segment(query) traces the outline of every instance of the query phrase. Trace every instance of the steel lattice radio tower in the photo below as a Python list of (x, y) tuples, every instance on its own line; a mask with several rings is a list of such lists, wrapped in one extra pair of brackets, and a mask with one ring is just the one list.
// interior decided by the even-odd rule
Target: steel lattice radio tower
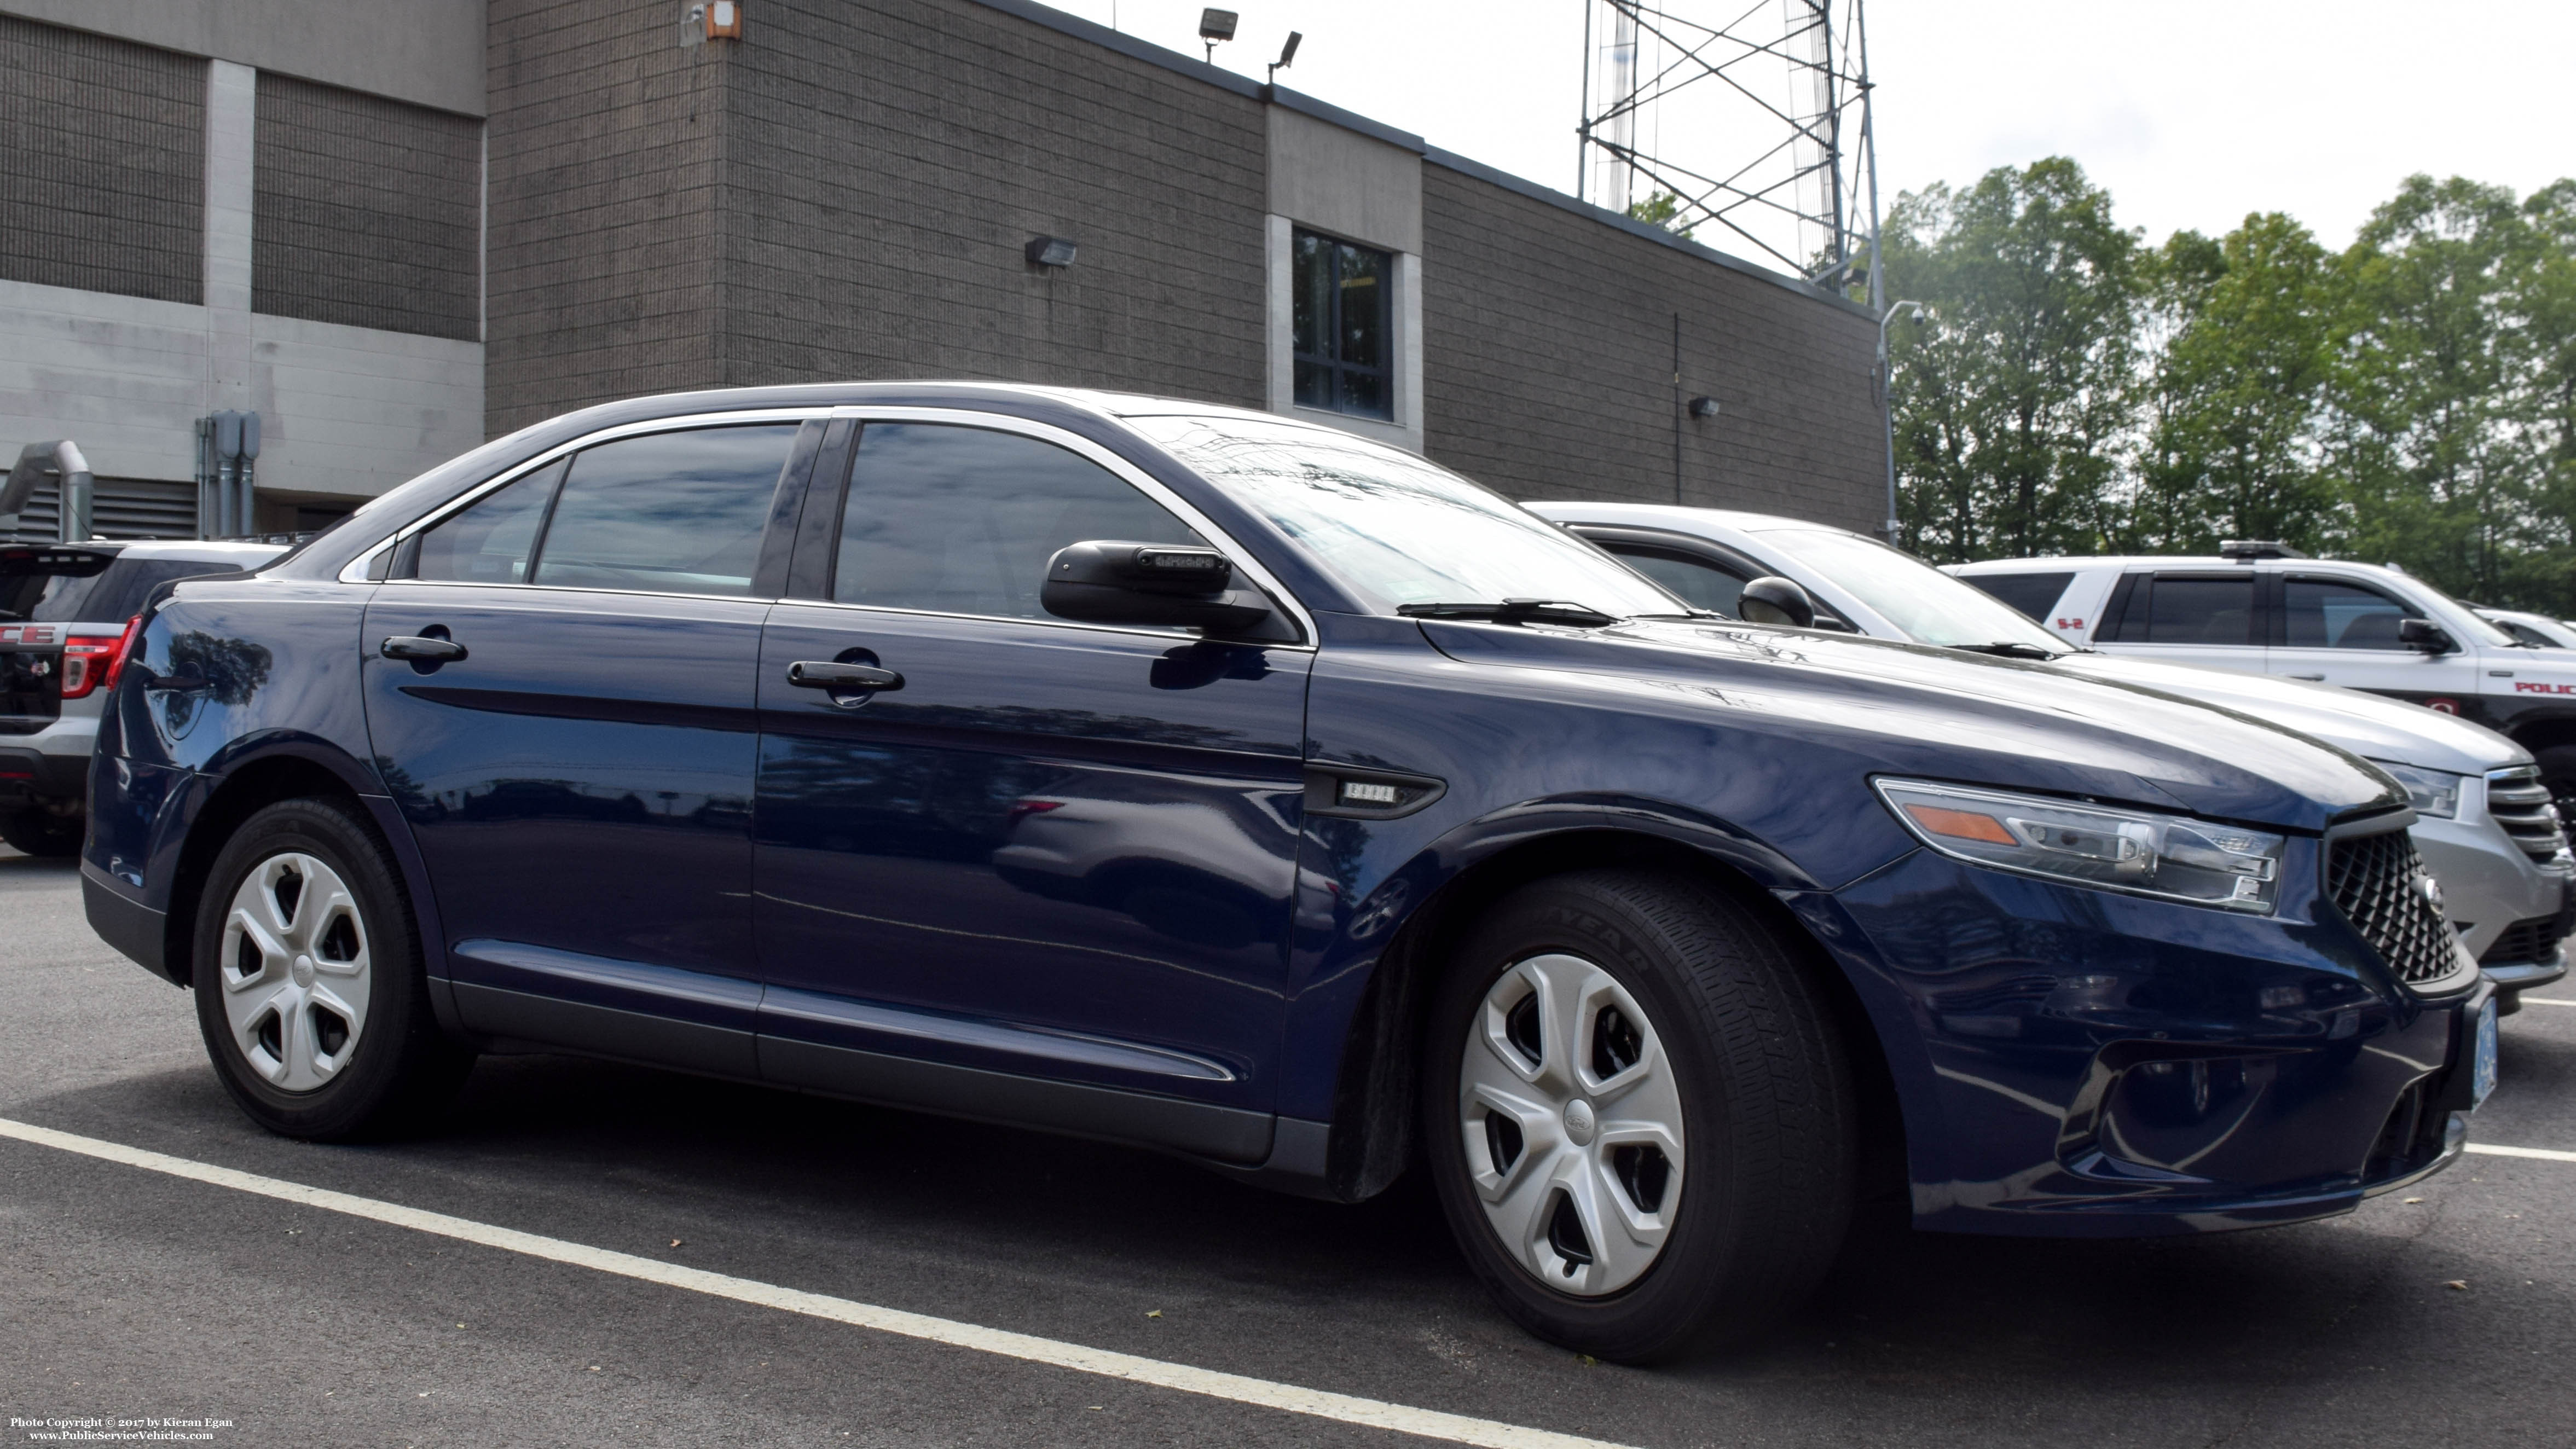
[[(1862, 0), (1586, 0), (1584, 116), (1579, 131), (1579, 194), (1594, 204), (1622, 213), (1669, 197), (1670, 226), (1731, 250), (1746, 248), (1824, 286), (1841, 291), (1865, 274), (1874, 311), (1885, 306), (1875, 258), (1878, 218), (1876, 165)], [(1714, 12), (1706, 19), (1685, 18), (1683, 10)]]

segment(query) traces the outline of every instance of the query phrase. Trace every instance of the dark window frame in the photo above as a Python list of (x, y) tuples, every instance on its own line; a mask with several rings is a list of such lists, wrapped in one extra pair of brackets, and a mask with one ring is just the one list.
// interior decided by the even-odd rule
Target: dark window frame
[[(1296, 406), (1394, 424), (1400, 411), (1396, 390), (1396, 362), (1400, 353), (1395, 298), (1398, 253), (1356, 242), (1311, 227), (1293, 226), (1289, 251), (1292, 331), (1291, 346), (1291, 397), (1295, 397), (1294, 373), (1300, 363), (1321, 369), (1327, 381), (1327, 401), (1322, 404), (1296, 399)], [(1347, 289), (1341, 280), (1345, 252), (1365, 252), (1381, 259), (1378, 311), (1379, 333), (1383, 340), (1385, 362), (1374, 366), (1347, 362), (1340, 357), (1345, 317), (1343, 307)], [(1323, 245), (1323, 254), (1330, 259), (1333, 274), (1325, 291), (1329, 301), (1329, 316), (1316, 319), (1325, 347), (1322, 352), (1301, 348), (1293, 334), (1294, 300), (1300, 289), (1301, 243), (1308, 237)], [(1383, 413), (1355, 410), (1342, 405), (1347, 374), (1377, 379), (1385, 406)]]

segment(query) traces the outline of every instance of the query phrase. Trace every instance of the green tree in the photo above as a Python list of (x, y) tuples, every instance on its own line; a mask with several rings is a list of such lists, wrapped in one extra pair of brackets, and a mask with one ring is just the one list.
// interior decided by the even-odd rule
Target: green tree
[(1642, 200), (1632, 202), (1624, 211), (1628, 217), (1668, 230), (1685, 240), (1693, 240), (1695, 227), (1679, 224), (1682, 202), (1678, 194), (1667, 190), (1659, 190)]
[(2352, 514), (2347, 552), (2362, 559), (2395, 562), (2462, 596), (2495, 599), (2527, 534), (2532, 497), (2526, 441), (2519, 431), (2526, 343), (2520, 296), (2534, 257), (2534, 232), (2508, 190), (2455, 178), (2441, 182), (2418, 174), (2375, 212), (2343, 259), (2346, 345), (2330, 391), (2329, 461)]
[(2523, 395), (2514, 417), (2526, 451), (2524, 463), (2533, 517), (2526, 551), (2507, 563), (2500, 593), (2527, 607), (2562, 616), (2576, 615), (2576, 181), (2561, 180), (2532, 194), (2522, 205), (2530, 242), (2527, 260), (2514, 277), (2515, 311), (2523, 324)]
[(1998, 168), (1963, 192), (1940, 186), (1899, 197), (1886, 230), (1887, 271), (1899, 295), (1928, 303), (1932, 320), (1918, 332), (1895, 329), (1893, 405), (1903, 421), (1897, 439), (1905, 546), (1938, 559), (2098, 550), (2118, 529), (2123, 445), (2134, 415), (2139, 309), (2139, 237), (2113, 223), (2109, 196), (2067, 158), (2049, 158), (2022, 169)]
[(2221, 240), (2179, 231), (2142, 268), (2149, 349), (2141, 443), (2124, 547), (2140, 552), (2205, 553), (2227, 538), (2280, 538), (2313, 553), (2326, 545), (2338, 518), (2338, 494), (2321, 467), (2316, 432), (2335, 362), (2341, 278), (2329, 253), (2299, 224), (2279, 212), (2252, 215)]

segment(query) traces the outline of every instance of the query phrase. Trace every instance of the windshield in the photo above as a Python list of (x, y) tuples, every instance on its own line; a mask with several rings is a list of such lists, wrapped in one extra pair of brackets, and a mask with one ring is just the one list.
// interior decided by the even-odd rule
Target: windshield
[(1689, 607), (1603, 552), (1482, 487), (1414, 455), (1324, 428), (1252, 420), (1146, 416), (1128, 419), (1133, 426), (1266, 518), (1304, 547), (1346, 587), (1378, 609), (1433, 603), (1493, 604), (1525, 598), (1570, 602), (1616, 617), (1685, 614)]
[(1837, 531), (1818, 529), (1781, 529), (1761, 532), (1758, 537), (1781, 548), (1871, 609), (1915, 642), (1947, 647), (1973, 647), (2004, 643), (2029, 645), (2057, 655), (2071, 650), (2053, 633), (1977, 588), (1880, 542)]

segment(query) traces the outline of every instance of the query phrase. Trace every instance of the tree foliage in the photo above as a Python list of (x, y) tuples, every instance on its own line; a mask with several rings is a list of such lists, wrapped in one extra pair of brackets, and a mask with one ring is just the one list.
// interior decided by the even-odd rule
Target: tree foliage
[(1886, 231), (1886, 274), (1900, 296), (1927, 304), (1929, 321), (1890, 327), (1903, 543), (1937, 560), (2099, 551), (2205, 553), (2225, 538), (2279, 538), (2312, 552), (2395, 562), (2463, 596), (2576, 614), (2576, 181), (2561, 181), (2518, 203), (2510, 191), (2459, 179), (2410, 178), (2338, 254), (2285, 214), (2256, 213), (2221, 238), (2180, 231), (2156, 248), (2113, 222), (2110, 197), (2069, 160), (1995, 170), (1963, 192), (1940, 185), (1899, 198)]

